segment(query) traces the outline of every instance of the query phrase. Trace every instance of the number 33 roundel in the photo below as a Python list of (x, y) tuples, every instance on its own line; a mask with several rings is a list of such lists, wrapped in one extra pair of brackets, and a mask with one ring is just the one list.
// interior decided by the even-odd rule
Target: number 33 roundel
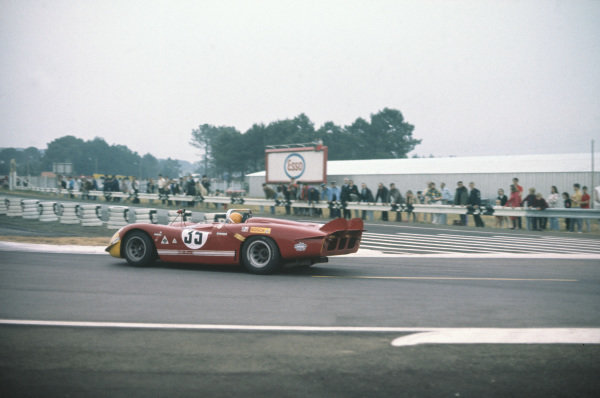
[(208, 236), (209, 232), (204, 232), (191, 229), (183, 229), (181, 235), (182, 241), (188, 248), (193, 249), (199, 249), (206, 243)]

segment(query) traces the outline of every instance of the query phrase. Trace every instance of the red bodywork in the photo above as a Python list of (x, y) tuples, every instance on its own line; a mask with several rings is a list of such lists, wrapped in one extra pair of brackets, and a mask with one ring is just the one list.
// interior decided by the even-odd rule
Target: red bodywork
[[(326, 261), (324, 257), (353, 253), (358, 250), (363, 230), (363, 221), (358, 218), (348, 220), (341, 218), (335, 219), (326, 224), (309, 223), (269, 218), (253, 217), (240, 224), (219, 222), (205, 223), (176, 222), (170, 225), (144, 224), (131, 224), (117, 231), (121, 242), (129, 232), (137, 230), (145, 232), (154, 242), (158, 258), (166, 262), (220, 264), (240, 264), (240, 252), (246, 239), (258, 235), (272, 239), (277, 246), (283, 263), (298, 262), (305, 260), (316, 262)], [(119, 257), (124, 257), (121, 251)]]

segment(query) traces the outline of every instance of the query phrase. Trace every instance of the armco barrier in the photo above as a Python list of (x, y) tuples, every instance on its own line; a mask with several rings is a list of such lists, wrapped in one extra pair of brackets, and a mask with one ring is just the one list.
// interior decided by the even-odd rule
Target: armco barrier
[[(358, 211), (354, 215), (358, 214), (362, 211), (366, 211), (370, 219), (382, 212), (387, 212), (390, 219), (394, 218), (393, 213), (398, 211), (407, 214), (417, 213), (444, 214), (473, 214), (464, 206), (417, 204), (410, 207), (378, 203), (341, 202), (329, 203), (325, 201), (310, 204), (303, 201), (295, 201), (285, 202), (264, 199), (222, 196), (205, 196), (204, 198), (181, 195), (167, 197), (169, 201), (178, 202), (182, 205), (194, 201), (202, 202), (206, 205), (213, 204), (217, 209), (232, 206), (242, 207), (255, 206), (262, 208), (280, 208), (287, 205), (291, 208), (306, 209), (320, 209), (319, 213), (324, 217), (328, 217), (332, 208)], [(600, 219), (600, 209), (555, 209), (537, 210), (522, 208), (511, 208), (495, 206), (475, 211), (485, 215), (527, 217), (545, 217), (589, 219)], [(108, 199), (112, 200), (117, 197), (121, 202), (131, 198), (128, 194), (114, 191)], [(159, 194), (139, 194), (138, 198), (160, 202)], [(82, 192), (70, 192), (66, 190), (52, 189), (48, 191), (58, 194), (80, 196)], [(88, 194), (100, 200), (105, 195), (102, 191), (92, 191)], [(314, 211), (309, 211), (308, 214), (314, 214)], [(12, 216), (19, 215), (12, 212)], [(0, 208), (0, 214), (2, 214), (2, 208)]]
[(60, 212), (60, 224), (79, 224), (80, 220), (77, 215), (77, 209), (79, 205), (73, 202), (64, 202), (59, 204)]
[(7, 207), (7, 211), (6, 215), (10, 217), (21, 217), (23, 213), (22, 211), (21, 200), (20, 198), (12, 197), (8, 197), (5, 202)]
[(57, 211), (57, 206), (56, 202), (46, 201), (48, 202), (42, 202), (38, 204), (40, 214), (39, 221), (44, 222), (49, 222), (58, 221), (59, 219), (56, 213)]
[(130, 208), (123, 206), (110, 206), (108, 210), (109, 217), (108, 219), (107, 228), (112, 229), (118, 229), (126, 225), (127, 225), (127, 214)]
[(80, 204), (78, 210), (78, 211), (82, 226), (102, 226), (103, 222), (101, 219), (101, 205), (93, 204)]
[(25, 219), (38, 220), (40, 215), (38, 205), (40, 200), (31, 199), (26, 199), (21, 201), (23, 214), (21, 216)]

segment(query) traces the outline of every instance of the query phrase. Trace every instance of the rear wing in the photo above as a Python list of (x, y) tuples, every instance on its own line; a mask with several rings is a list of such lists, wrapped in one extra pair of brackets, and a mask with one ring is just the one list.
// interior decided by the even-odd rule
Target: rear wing
[(322, 256), (327, 256), (347, 254), (356, 252), (359, 247), (364, 225), (362, 219), (356, 218), (349, 220), (343, 218), (339, 218), (329, 222), (320, 228), (321, 231), (328, 234), (324, 240), (321, 252)]

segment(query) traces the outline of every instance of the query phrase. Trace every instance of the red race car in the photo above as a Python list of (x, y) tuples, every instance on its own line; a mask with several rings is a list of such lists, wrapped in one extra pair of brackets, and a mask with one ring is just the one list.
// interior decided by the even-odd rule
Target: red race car
[(181, 263), (224, 264), (230, 265), (243, 264), (250, 273), (265, 274), (276, 272), (283, 264), (308, 266), (320, 262), (327, 262), (327, 256), (353, 253), (358, 250), (363, 230), (363, 221), (358, 218), (348, 220), (341, 218), (335, 219), (326, 224), (309, 223), (269, 218), (253, 217), (250, 210), (231, 209), (226, 213), (212, 214), (213, 221), (205, 223), (174, 222), (169, 225), (148, 224), (142, 223), (127, 225), (115, 233), (106, 249), (112, 256), (125, 259), (132, 265), (148, 265), (158, 258), (163, 261)]

